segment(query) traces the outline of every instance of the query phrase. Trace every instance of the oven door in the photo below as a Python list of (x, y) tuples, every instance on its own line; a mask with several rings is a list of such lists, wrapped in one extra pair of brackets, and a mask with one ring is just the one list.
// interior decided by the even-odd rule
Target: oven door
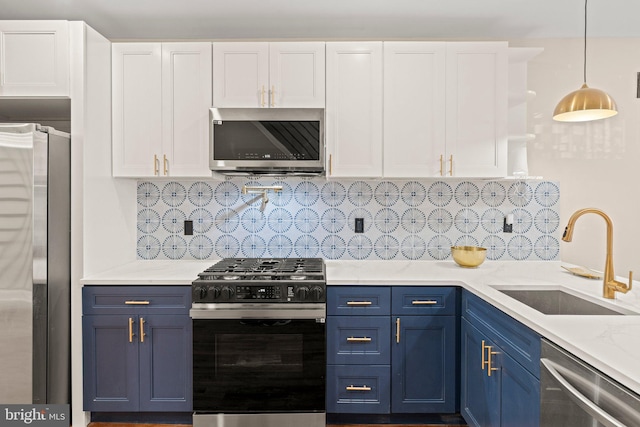
[(326, 360), (324, 319), (194, 319), (193, 324), (193, 406), (196, 413), (210, 412), (219, 413), (320, 412), (325, 412), (325, 372)]

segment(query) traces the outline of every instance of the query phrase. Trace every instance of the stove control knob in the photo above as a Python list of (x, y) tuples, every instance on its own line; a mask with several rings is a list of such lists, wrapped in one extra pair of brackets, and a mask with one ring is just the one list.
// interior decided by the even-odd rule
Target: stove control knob
[(306, 300), (308, 295), (309, 295), (309, 288), (305, 286), (301, 286), (296, 289), (296, 294), (298, 301), (302, 301)]
[(311, 297), (313, 301), (318, 302), (322, 301), (323, 296), (324, 294), (324, 290), (319, 286), (314, 286), (311, 290)]
[(192, 293), (192, 297), (195, 302), (198, 302), (204, 300), (207, 295), (207, 288), (198, 286), (194, 287)]
[(235, 292), (233, 288), (234, 287), (224, 286), (221, 290), (221, 299), (224, 300), (230, 300), (234, 298)]
[(209, 297), (208, 299), (211, 300), (215, 300), (219, 298), (220, 294), (221, 293), (219, 288), (212, 285), (209, 285), (207, 289), (207, 293)]

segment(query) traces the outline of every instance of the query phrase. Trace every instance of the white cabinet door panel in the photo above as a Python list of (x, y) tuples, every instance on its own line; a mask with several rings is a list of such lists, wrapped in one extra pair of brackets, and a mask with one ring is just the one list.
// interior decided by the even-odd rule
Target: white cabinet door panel
[(0, 96), (69, 97), (69, 34), (67, 21), (0, 21)]
[(444, 173), (444, 166), (440, 159), (445, 155), (445, 88), (446, 44), (437, 42), (384, 42), (384, 177), (426, 177), (441, 176), (441, 166)]
[(382, 42), (327, 42), (327, 101), (326, 114), (327, 146), (329, 157), (328, 176), (333, 177), (380, 177), (382, 173)]
[(269, 64), (270, 68), (270, 106), (288, 108), (325, 108), (325, 42), (277, 42), (269, 44), (270, 58)]
[(211, 176), (208, 162), (209, 151), (208, 140), (208, 115), (211, 104), (211, 43), (162, 43), (162, 84), (163, 92), (162, 107), (163, 174), (166, 167), (169, 176)]
[(268, 79), (269, 43), (263, 42), (255, 43), (229, 42), (213, 43), (213, 106), (218, 108), (229, 107), (268, 107), (269, 83)]
[[(161, 73), (161, 43), (125, 43), (112, 45), (113, 77), (112, 97), (113, 107), (113, 176), (154, 176), (160, 173), (162, 158), (161, 146), (162, 140), (161, 122), (162, 118)], [(154, 155), (159, 160), (154, 162)]]
[(507, 172), (508, 102), (508, 69), (507, 44), (492, 42), (447, 43), (447, 111), (446, 141), (448, 156), (453, 155), (453, 175), (458, 176), (495, 177), (505, 176)]

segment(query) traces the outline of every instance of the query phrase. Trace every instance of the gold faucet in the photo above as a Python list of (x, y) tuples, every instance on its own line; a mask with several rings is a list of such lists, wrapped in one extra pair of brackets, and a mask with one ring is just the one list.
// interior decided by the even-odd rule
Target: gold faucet
[(615, 280), (612, 251), (613, 253), (613, 224), (611, 218), (601, 210), (593, 208), (585, 208), (574, 212), (570, 218), (563, 235), (562, 240), (566, 242), (571, 242), (573, 233), (574, 225), (577, 219), (581, 216), (588, 213), (593, 213), (599, 215), (606, 221), (607, 227), (607, 241), (606, 256), (603, 285), (603, 298), (614, 299), (616, 291), (626, 293), (632, 289), (632, 271), (629, 272), (629, 284), (627, 285), (621, 282)]

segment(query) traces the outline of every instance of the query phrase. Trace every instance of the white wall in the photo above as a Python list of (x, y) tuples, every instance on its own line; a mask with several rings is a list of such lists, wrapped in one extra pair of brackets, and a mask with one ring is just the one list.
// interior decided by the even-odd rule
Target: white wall
[[(528, 131), (537, 135), (536, 140), (528, 144), (529, 174), (560, 181), (561, 189), (561, 222), (563, 227), (574, 210), (586, 207), (600, 208), (612, 218), (614, 226), (614, 262), (617, 275), (626, 276), (631, 269), (640, 275), (640, 252), (636, 248), (640, 240), (640, 186), (638, 175), (640, 164), (640, 99), (636, 98), (636, 73), (640, 71), (640, 39), (588, 39), (587, 64), (587, 83), (592, 87), (604, 90), (612, 96), (618, 104), (619, 114), (612, 118), (596, 122), (571, 124), (554, 122), (551, 117), (556, 104), (563, 96), (579, 88), (583, 81), (583, 39), (539, 39), (511, 41), (509, 46), (543, 47), (545, 51), (529, 63), (528, 86), (538, 94), (528, 105)], [(561, 243), (561, 260), (603, 271), (604, 266), (606, 228), (603, 219), (595, 215), (587, 215), (579, 218), (572, 243)]]

